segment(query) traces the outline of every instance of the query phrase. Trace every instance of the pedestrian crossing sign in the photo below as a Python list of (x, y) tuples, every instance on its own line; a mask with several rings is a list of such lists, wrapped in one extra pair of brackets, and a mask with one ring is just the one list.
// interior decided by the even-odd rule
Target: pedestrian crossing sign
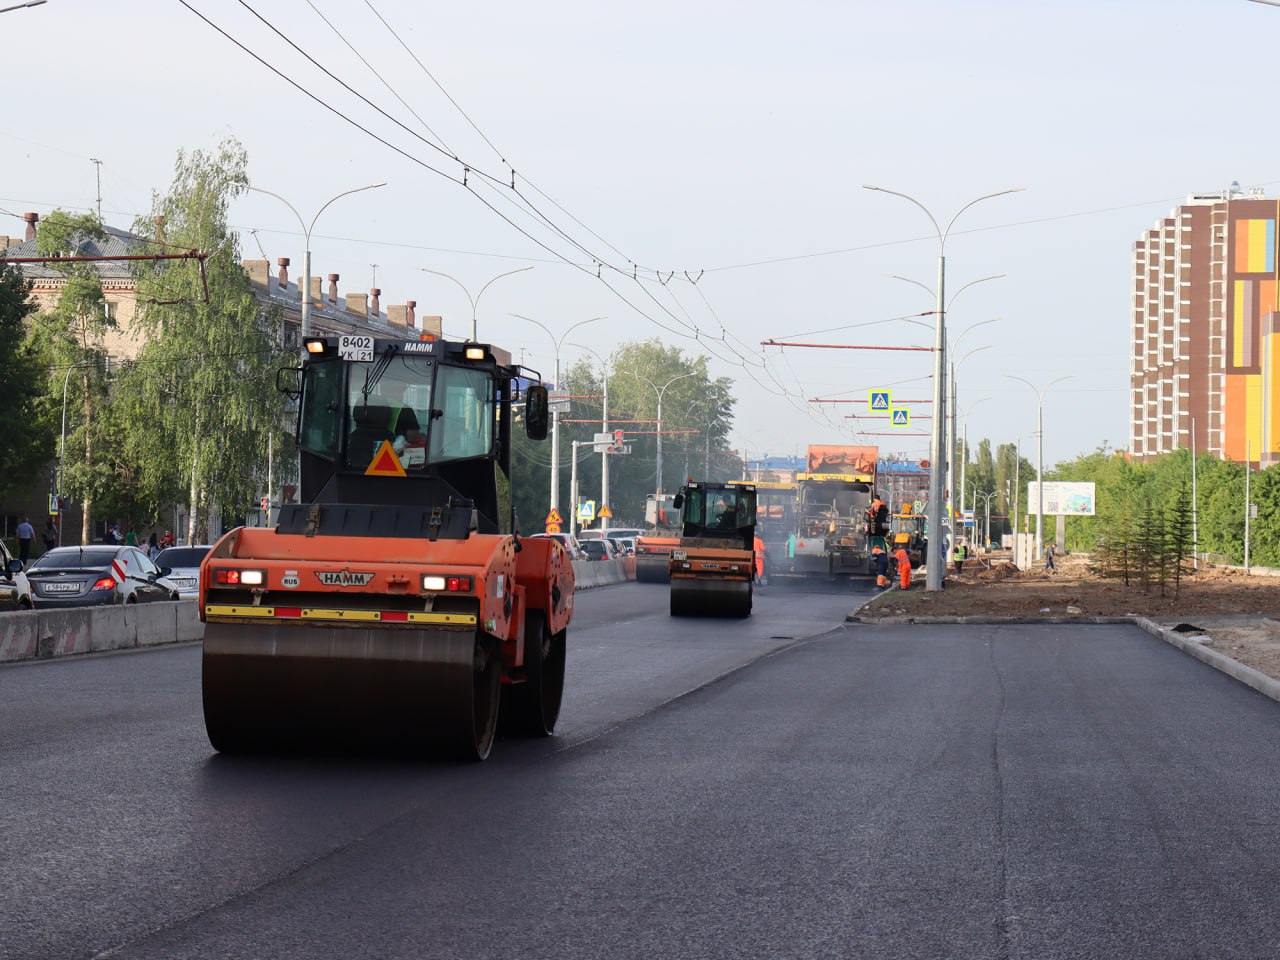
[(891, 408), (891, 391), (870, 391), (868, 401), (869, 409), (873, 411), (889, 411)]
[(904, 407), (890, 410), (891, 420), (892, 427), (906, 427), (910, 425), (910, 411)]

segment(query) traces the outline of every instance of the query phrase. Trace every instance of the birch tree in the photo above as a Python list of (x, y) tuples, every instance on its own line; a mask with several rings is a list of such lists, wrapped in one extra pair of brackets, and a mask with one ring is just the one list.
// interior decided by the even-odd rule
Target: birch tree
[(265, 484), (269, 443), (281, 451), (283, 400), (274, 388), (275, 369), (287, 361), (269, 318), (262, 311), (240, 262), (238, 239), (228, 226), (228, 205), (247, 189), (247, 156), (240, 143), (228, 138), (211, 151), (179, 152), (169, 192), (153, 197), (151, 217), (138, 220), (133, 230), (155, 252), (198, 251), (203, 254), (208, 293), (207, 301), (199, 263), (192, 260), (156, 261), (138, 268), (139, 321), (148, 338), (131, 376), (130, 435), (146, 453), (160, 487), (167, 479), (184, 487), (189, 508), (188, 542), (202, 542), (211, 535), (207, 528), (212, 509), (233, 517), (244, 516)]

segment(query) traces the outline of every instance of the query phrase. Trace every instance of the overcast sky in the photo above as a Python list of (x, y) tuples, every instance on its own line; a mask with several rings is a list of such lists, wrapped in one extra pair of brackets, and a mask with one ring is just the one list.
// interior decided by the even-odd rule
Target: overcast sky
[[(711, 372), (735, 378), (739, 400), (735, 446), (751, 455), (800, 453), (809, 442), (876, 442), (882, 451), (927, 456), (927, 436), (862, 436), (891, 429), (884, 422), (845, 420), (857, 405), (813, 406), (811, 396), (861, 397), (882, 386), (904, 399), (932, 397), (930, 353), (760, 348), (768, 337), (843, 344), (932, 345), (932, 318), (892, 320), (932, 310), (932, 294), (889, 274), (935, 286), (939, 240), (925, 213), (904, 199), (861, 189), (868, 183), (914, 196), (943, 226), (973, 198), (1018, 186), (1026, 191), (979, 202), (958, 219), (947, 242), (947, 290), (999, 273), (957, 295), (948, 318), (962, 411), (971, 441), (1021, 442), (1035, 460), (1036, 393), (1010, 375), (1053, 386), (1044, 402), (1046, 462), (1127, 443), (1131, 243), (1189, 194), (1280, 183), (1276, 126), (1268, 119), (1280, 10), (1244, 0), (1078, 0), (1062, 3), (915, 0), (819, 2), (493, 2), (478, 4), (355, 0), (188, 0), (188, 4), (320, 100), (371, 131), (365, 134), (252, 58), (177, 0), (51, 0), (0, 15), (8, 90), (0, 123), (0, 212), (93, 207), (96, 157), (101, 160), (103, 218), (125, 228), (170, 181), (177, 150), (211, 149), (226, 135), (245, 144), (253, 184), (282, 195), (309, 221), (335, 193), (381, 180), (388, 186), (338, 200), (319, 217), (311, 241), (315, 274), (340, 273), (340, 293), (368, 290), (375, 267), (384, 304), (416, 299), (419, 314), (443, 314), (448, 335), (467, 335), (472, 309), (460, 288), (419, 268), (448, 272), (476, 293), (495, 275), (529, 265), (535, 269), (496, 281), (479, 301), (479, 334), (547, 372), (554, 366), (551, 338), (516, 312), (561, 332), (582, 319), (606, 317), (569, 335), (561, 362), (582, 357), (581, 342), (606, 355), (622, 340), (657, 337), (694, 355), (712, 355)], [(300, 274), (303, 245), (297, 220), (279, 200), (251, 194), (232, 208), (245, 256), (289, 257)], [(379, 115), (286, 44), (264, 21), (405, 126)], [(20, 234), (22, 221), (6, 215), (1, 233)]]

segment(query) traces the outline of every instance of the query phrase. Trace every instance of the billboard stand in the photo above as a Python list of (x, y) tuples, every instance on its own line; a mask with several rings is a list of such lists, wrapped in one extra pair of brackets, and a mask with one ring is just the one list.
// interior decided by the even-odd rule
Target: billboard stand
[(1065, 514), (1058, 514), (1056, 517), (1056, 529), (1055, 534), (1056, 552), (1060, 556), (1065, 554)]

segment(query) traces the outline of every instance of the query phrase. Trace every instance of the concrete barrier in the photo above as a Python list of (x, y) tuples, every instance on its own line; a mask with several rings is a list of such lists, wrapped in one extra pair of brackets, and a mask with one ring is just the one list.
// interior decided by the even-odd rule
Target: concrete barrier
[(192, 600), (132, 605), (53, 609), (6, 613), (0, 616), (0, 663), (151, 646), (202, 639), (204, 625), (197, 619), (196, 602)]
[[(203, 639), (204, 624), (198, 618), (196, 600), (129, 605), (35, 610), (0, 614), (0, 663), (154, 646)], [(577, 589), (584, 589), (621, 583), (635, 579), (635, 559), (630, 557), (604, 561), (573, 561)]]
[(593, 561), (573, 561), (576, 589), (583, 589), (620, 583), (635, 579), (635, 559), (630, 557), (611, 560)]

